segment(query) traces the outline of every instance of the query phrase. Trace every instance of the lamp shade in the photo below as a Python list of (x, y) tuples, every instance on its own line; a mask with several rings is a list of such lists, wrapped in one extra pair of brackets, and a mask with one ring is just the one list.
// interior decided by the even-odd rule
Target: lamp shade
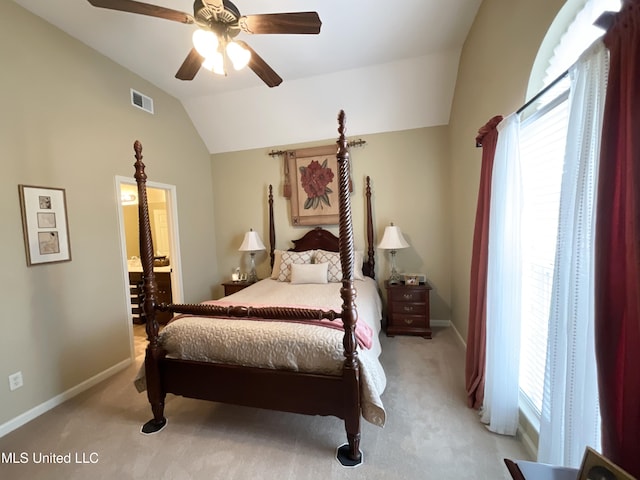
[(219, 75), (225, 75), (224, 64), (224, 59), (222, 53), (218, 52), (214, 52), (212, 56), (205, 58), (202, 64), (202, 67)]
[(250, 229), (250, 231), (245, 233), (243, 241), (238, 251), (260, 251), (266, 249), (264, 245), (257, 232)]
[(239, 44), (232, 41), (227, 44), (226, 49), (227, 54), (233, 65), (235, 70), (240, 70), (244, 68), (249, 63), (251, 56), (250, 51), (243, 47)]
[(382, 240), (378, 246), (379, 249), (396, 250), (406, 248), (410, 246), (405, 240), (399, 227), (394, 226), (392, 222), (390, 226), (385, 227), (385, 229)]
[(210, 58), (217, 52), (219, 40), (217, 36), (211, 31), (199, 29), (193, 32), (192, 38), (193, 44), (198, 53), (205, 58)]

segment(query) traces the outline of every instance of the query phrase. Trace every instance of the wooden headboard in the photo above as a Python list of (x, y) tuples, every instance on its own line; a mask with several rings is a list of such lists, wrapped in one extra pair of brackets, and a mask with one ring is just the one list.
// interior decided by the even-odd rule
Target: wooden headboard
[[(335, 252), (339, 252), (339, 238), (329, 231), (319, 227), (315, 227), (300, 238), (296, 240), (292, 240), (293, 246), (289, 251), (302, 251), (318, 249)], [(366, 200), (366, 217), (367, 257), (364, 261), (362, 266), (364, 275), (369, 277), (375, 279), (375, 267), (373, 229), (371, 198), (370, 177), (367, 175), (365, 192)], [(273, 268), (275, 257), (275, 233), (273, 209), (273, 198), (272, 185), (269, 185), (269, 220), (270, 224), (269, 231), (271, 266)]]
[(302, 251), (318, 249), (335, 252), (339, 252), (339, 239), (332, 233), (319, 227), (317, 227), (312, 230), (308, 231), (304, 236), (296, 240), (292, 240), (294, 246), (288, 250), (292, 251)]

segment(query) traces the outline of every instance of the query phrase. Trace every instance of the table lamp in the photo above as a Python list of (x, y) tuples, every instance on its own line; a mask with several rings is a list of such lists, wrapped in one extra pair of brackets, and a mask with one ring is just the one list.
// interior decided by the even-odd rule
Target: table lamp
[(397, 284), (401, 282), (401, 278), (396, 268), (395, 258), (396, 250), (409, 247), (409, 245), (404, 238), (400, 229), (391, 222), (390, 226), (385, 227), (385, 229), (382, 240), (378, 246), (381, 249), (390, 250), (392, 268), (391, 269), (391, 274), (388, 280), (388, 284)]
[(250, 231), (246, 232), (242, 243), (238, 251), (246, 251), (250, 252), (251, 258), (251, 269), (247, 280), (252, 283), (258, 280), (255, 268), (255, 253), (259, 251), (265, 250), (265, 247), (257, 232), (250, 229)]

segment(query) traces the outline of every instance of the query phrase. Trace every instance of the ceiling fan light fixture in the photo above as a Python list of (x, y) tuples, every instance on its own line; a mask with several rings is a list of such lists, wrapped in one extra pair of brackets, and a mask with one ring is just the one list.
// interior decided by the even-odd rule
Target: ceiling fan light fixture
[[(195, 26), (197, 30), (192, 33), (193, 46), (175, 74), (176, 79), (184, 81), (192, 81), (203, 66), (217, 73), (226, 75), (225, 67), (229, 60), (237, 71), (247, 66), (269, 87), (281, 85), (282, 79), (264, 59), (243, 41), (232, 42), (239, 44), (227, 47), (230, 41), (242, 32), (249, 34), (319, 34), (322, 23), (317, 12), (292, 12), (260, 14), (243, 16), (231, 0), (195, 0), (193, 4), (193, 14), (135, 0), (87, 0), (93, 6), (105, 9), (149, 16)], [(221, 55), (221, 60), (216, 53)]]
[(226, 75), (224, 67), (224, 61), (222, 53), (216, 51), (212, 56), (206, 57), (202, 64), (202, 67), (219, 75)]
[(199, 29), (194, 32), (192, 38), (193, 44), (197, 52), (204, 58), (211, 58), (217, 53), (219, 41), (218, 37), (211, 31)]
[(227, 44), (226, 48), (226, 52), (233, 65), (235, 70), (240, 70), (247, 66), (250, 60), (251, 56), (250, 51), (243, 47), (239, 44), (232, 41)]

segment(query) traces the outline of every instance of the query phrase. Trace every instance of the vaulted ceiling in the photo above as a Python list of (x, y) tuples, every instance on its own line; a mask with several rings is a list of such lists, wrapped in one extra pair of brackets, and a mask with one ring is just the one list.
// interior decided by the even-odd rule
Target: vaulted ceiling
[[(93, 7), (85, 0), (13, 0), (18, 4), (180, 100), (212, 153), (259, 146), (264, 140), (247, 141), (229, 140), (240, 125), (250, 130), (269, 130), (266, 120), (247, 124), (230, 121), (231, 112), (225, 112), (223, 120), (211, 113), (211, 109), (231, 109), (247, 116), (264, 116), (258, 109), (275, 108), (285, 101), (296, 104), (304, 100), (307, 110), (326, 102), (333, 92), (338, 96), (337, 102), (363, 112), (363, 120), (370, 116), (369, 108), (359, 106), (374, 103), (382, 97), (398, 95), (396, 89), (405, 83), (394, 86), (391, 82), (395, 69), (404, 82), (416, 83), (412, 76), (426, 76), (424, 88), (452, 88), (450, 70), (457, 67), (458, 55), (482, 0), (406, 0), (399, 2), (374, 0), (233, 0), (242, 15), (289, 12), (317, 11), (322, 22), (320, 35), (252, 35), (241, 33), (238, 38), (248, 43), (283, 79), (281, 86), (269, 88), (248, 68), (241, 71), (230, 70), (225, 78), (201, 69), (192, 81), (177, 80), (174, 76), (192, 46), (191, 36), (196, 27), (153, 17)], [(438, 112), (438, 118), (407, 121), (396, 126), (384, 124), (363, 126), (363, 133), (410, 127), (415, 123), (438, 123), (442, 114)], [(191, 0), (148, 0), (157, 5), (190, 13), (194, 10)], [(297, 135), (288, 135), (265, 132), (272, 143), (306, 141), (302, 132)], [(340, 98), (337, 82), (357, 82), (346, 90), (348, 96)], [(444, 78), (436, 77), (438, 69), (448, 70)], [(447, 110), (446, 105), (435, 110)], [(449, 91), (443, 97), (450, 99)], [(363, 83), (365, 77), (372, 81)], [(435, 93), (429, 98), (439, 98)]]

